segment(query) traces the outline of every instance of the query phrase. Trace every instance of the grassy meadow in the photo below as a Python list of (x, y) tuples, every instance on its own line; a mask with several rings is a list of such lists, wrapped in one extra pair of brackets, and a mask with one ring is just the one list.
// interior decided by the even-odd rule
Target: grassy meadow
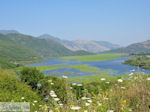
[(126, 54), (120, 53), (113, 53), (107, 54), (109, 53), (105, 54), (98, 54), (94, 55), (80, 56), (72, 56), (62, 57), (62, 59), (76, 60), (83, 61), (102, 61), (106, 60), (117, 59), (119, 57), (121, 57), (125, 55)]

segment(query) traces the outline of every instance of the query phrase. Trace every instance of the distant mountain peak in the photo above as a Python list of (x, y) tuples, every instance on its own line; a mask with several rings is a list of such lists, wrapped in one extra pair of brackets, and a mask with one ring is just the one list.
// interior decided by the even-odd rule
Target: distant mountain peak
[(44, 34), (42, 35), (41, 35), (37, 38), (44, 39), (50, 38), (53, 39), (60, 39), (58, 38), (48, 34)]
[(84, 40), (71, 40), (73, 41), (66, 40), (62, 40), (56, 37), (52, 36), (48, 34), (45, 34), (40, 36), (37, 38), (44, 39), (50, 39), (54, 40), (59, 43), (61, 44), (72, 51), (78, 51), (82, 50), (92, 53), (97, 53), (110, 50), (113, 49), (121, 48), (119, 47), (121, 46), (114, 44), (104, 41), (100, 41)]
[(19, 32), (15, 30), (0, 30), (0, 34), (6, 35), (9, 34), (19, 34)]

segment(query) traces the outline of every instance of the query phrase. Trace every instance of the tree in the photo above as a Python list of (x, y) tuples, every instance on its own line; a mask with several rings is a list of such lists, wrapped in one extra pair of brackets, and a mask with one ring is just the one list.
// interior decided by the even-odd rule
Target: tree
[(44, 74), (38, 70), (34, 67), (25, 67), (20, 71), (20, 75), (21, 81), (24, 81), (25, 82), (33, 88), (31, 89), (37, 89), (37, 85), (40, 81), (40, 80), (44, 78)]

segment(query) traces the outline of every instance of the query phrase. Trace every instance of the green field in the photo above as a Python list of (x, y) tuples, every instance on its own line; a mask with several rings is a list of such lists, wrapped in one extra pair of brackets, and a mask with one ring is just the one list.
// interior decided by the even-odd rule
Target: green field
[(120, 57), (125, 56), (125, 54), (119, 53), (111, 53), (109, 54), (99, 54), (93, 55), (79, 56), (72, 56), (62, 57), (62, 59), (76, 60), (83, 61), (101, 61), (115, 59)]
[(83, 72), (97, 72), (101, 69), (87, 65), (71, 65), (59, 64), (55, 64), (57, 65), (49, 66), (40, 66), (36, 67), (37, 69), (41, 71), (41, 72), (50, 70), (54, 70), (62, 68), (72, 69), (73, 68)]
[(51, 66), (37, 66), (39, 67), (35, 67), (42, 72), (45, 71), (58, 69), (63, 67)]

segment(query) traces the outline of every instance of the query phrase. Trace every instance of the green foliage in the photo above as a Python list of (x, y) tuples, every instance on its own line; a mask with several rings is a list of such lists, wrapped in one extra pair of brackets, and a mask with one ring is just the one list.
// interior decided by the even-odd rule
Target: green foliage
[(108, 53), (104, 54), (99, 54), (93, 55), (79, 56), (74, 56), (62, 57), (63, 59), (67, 59), (74, 60), (72, 59), (83, 61), (101, 61), (115, 59), (125, 55), (126, 54), (117, 53), (113, 53), (107, 54)]
[(10, 37), (9, 37), (6, 35), (2, 35), (0, 34), (0, 58), (2, 58), (12, 62), (17, 62), (15, 61), (19, 62), (24, 61), (22, 62), (31, 61), (39, 60), (42, 58), (37, 54), (39, 53), (36, 53), (30, 49), (23, 45), (21, 45), (18, 41), (18, 43), (10, 39), (14, 39)]
[[(6, 70), (1, 70), (0, 73), (0, 102), (30, 102), (31, 106), (31, 111), (36, 110), (39, 108), (38, 104), (43, 104), (43, 101), (42, 101), (40, 96), (35, 92), (31, 91), (33, 90), (25, 84), (19, 81), (18, 77), (13, 72), (9, 70), (10, 71)], [(37, 103), (33, 106), (32, 104), (33, 104), (36, 99)]]
[(144, 55), (142, 56), (133, 56), (133, 57), (128, 59), (128, 60), (124, 62), (124, 64), (128, 64), (134, 66), (140, 67), (144, 69), (150, 69), (150, 57), (146, 56), (148, 55)]
[(10, 62), (7, 61), (7, 60), (0, 58), (0, 68), (6, 69), (19, 67), (21, 65), (17, 64), (14, 64)]
[(33, 89), (37, 89), (38, 85), (37, 85), (39, 81), (40, 83), (40, 80), (44, 78), (44, 74), (35, 68), (25, 67), (20, 71), (19, 77), (20, 75), (21, 81), (27, 82), (26, 83), (32, 87)]

